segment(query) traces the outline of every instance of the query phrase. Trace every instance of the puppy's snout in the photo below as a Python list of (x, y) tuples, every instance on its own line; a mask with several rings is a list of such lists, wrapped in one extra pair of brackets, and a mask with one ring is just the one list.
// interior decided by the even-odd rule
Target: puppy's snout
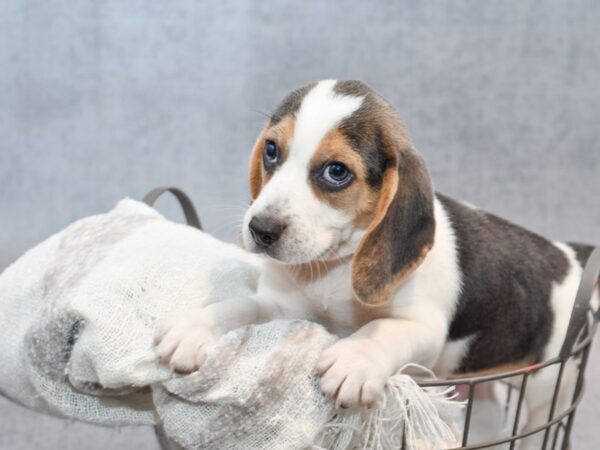
[(254, 216), (249, 223), (249, 230), (256, 244), (264, 248), (269, 248), (280, 238), (286, 226), (281, 222), (275, 219), (268, 217), (264, 217)]

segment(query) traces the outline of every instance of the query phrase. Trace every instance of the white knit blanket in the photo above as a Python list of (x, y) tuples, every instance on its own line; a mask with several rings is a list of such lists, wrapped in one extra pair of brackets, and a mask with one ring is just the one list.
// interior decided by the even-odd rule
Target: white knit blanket
[(254, 293), (262, 268), (261, 259), (196, 229), (170, 222), (144, 203), (125, 199), (108, 213), (79, 220), (26, 253), (0, 275), (0, 393), (21, 404), (41, 412), (106, 425), (161, 425), (170, 440), (185, 449), (289, 449), (314, 448), (341, 449), (360, 448), (385, 449), (400, 442), (405, 428), (411, 448), (438, 449), (452, 444), (458, 438), (454, 424), (461, 406), (439, 390), (421, 391), (408, 375), (395, 375), (388, 385), (383, 406), (370, 412), (338, 412), (321, 394), (312, 369), (321, 351), (337, 339), (318, 324), (302, 321), (277, 321), (262, 325), (245, 327), (223, 336), (210, 351), (204, 366), (197, 372), (186, 376), (174, 375), (158, 363), (151, 343), (158, 323), (184, 311), (232, 296), (241, 297)]

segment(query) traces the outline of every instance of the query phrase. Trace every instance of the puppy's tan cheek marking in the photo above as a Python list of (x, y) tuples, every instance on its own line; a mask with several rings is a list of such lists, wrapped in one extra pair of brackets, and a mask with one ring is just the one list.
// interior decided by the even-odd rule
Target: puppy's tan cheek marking
[[(382, 191), (375, 190), (366, 182), (366, 163), (358, 153), (354, 151), (341, 132), (333, 130), (321, 142), (311, 161), (311, 167), (321, 167), (325, 162), (335, 160), (346, 164), (353, 173), (355, 178), (348, 187), (337, 192), (329, 192), (319, 188), (313, 184), (313, 190), (318, 198), (339, 210), (344, 211), (353, 218), (354, 226), (358, 228), (366, 229), (374, 220)], [(370, 306), (355, 300), (351, 301), (354, 324), (358, 327), (377, 319), (391, 317), (391, 306), (389, 302), (381, 305)], [(377, 264), (380, 260), (373, 260), (373, 264)], [(394, 193), (389, 193), (391, 199)]]
[(321, 188), (317, 183), (311, 183), (313, 191), (317, 198), (327, 203), (336, 209), (347, 212), (349, 216), (353, 218), (358, 227), (365, 227), (370, 221), (370, 216), (375, 208), (378, 195), (366, 181), (366, 172), (365, 163), (360, 155), (354, 151), (342, 133), (335, 128), (327, 134), (318, 147), (310, 163), (310, 168), (319, 168), (328, 161), (338, 161), (346, 165), (354, 173), (354, 178), (348, 187), (339, 191), (331, 192)]
[(251, 195), (253, 200), (257, 198), (264, 185), (269, 181), (272, 176), (273, 172), (265, 169), (263, 162), (264, 142), (269, 139), (277, 143), (283, 162), (287, 158), (289, 145), (292, 137), (295, 124), (295, 119), (292, 115), (288, 115), (274, 126), (269, 122), (258, 137), (252, 152), (250, 163), (249, 176)]
[(264, 136), (270, 125), (271, 124), (267, 124), (258, 137), (254, 145), (251, 155), (249, 165), (249, 182), (250, 192), (252, 200), (256, 200), (266, 181), (262, 160), (263, 149), (264, 145)]
[(379, 195), (377, 191), (372, 188), (368, 183), (364, 183), (364, 188), (360, 190), (357, 196), (357, 200), (352, 211), (355, 218), (354, 223), (356, 228), (366, 229), (373, 219), (377, 205)]
[(287, 115), (265, 133), (265, 139), (273, 140), (278, 146), (282, 160), (285, 161), (289, 153), (289, 146), (294, 132), (296, 121), (294, 115)]

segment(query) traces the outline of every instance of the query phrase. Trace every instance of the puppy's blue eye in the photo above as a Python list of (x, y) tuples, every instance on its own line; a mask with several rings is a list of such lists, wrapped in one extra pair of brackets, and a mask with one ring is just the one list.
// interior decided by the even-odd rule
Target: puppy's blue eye
[(324, 166), (323, 171), (321, 177), (324, 182), (332, 187), (342, 187), (348, 184), (352, 179), (352, 174), (348, 168), (343, 164), (339, 162), (331, 162)]
[(278, 162), (279, 158), (279, 151), (277, 145), (273, 141), (267, 140), (265, 144), (263, 156), (264, 162), (266, 166), (273, 166)]

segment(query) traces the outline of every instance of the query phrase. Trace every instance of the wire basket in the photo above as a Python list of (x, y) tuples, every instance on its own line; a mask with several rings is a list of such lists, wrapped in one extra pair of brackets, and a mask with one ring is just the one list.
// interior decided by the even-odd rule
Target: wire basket
[[(477, 449), (494, 448), (511, 449), (518, 448), (518, 442), (535, 435), (540, 439), (540, 450), (553, 449), (570, 449), (570, 435), (573, 425), (576, 410), (583, 397), (585, 380), (585, 371), (598, 320), (598, 312), (592, 311), (590, 303), (597, 286), (600, 273), (600, 248), (595, 248), (591, 254), (584, 268), (564, 342), (558, 356), (538, 364), (516, 370), (490, 375), (419, 383), (423, 387), (468, 385), (468, 394), (462, 438), (462, 445), (460, 449)], [(510, 425), (507, 435), (490, 441), (474, 443), (470, 443), (470, 429), (477, 386), (492, 382), (502, 383), (506, 388), (506, 396), (504, 404), (507, 420)], [(537, 375), (541, 375), (545, 371), (554, 371), (554, 385), (545, 422), (525, 431), (520, 431), (520, 422), (529, 381)], [(567, 366), (575, 367), (574, 386), (563, 386), (563, 377)], [(565, 388), (572, 388), (572, 393), (566, 404), (558, 408), (559, 398)], [(514, 407), (510, 415), (511, 401)]]
[[(449, 387), (468, 386), (468, 391), (461, 446), (461, 450), (488, 449), (516, 449), (519, 442), (530, 436), (542, 435), (540, 449), (560, 449), (565, 450), (570, 448), (570, 435), (576, 410), (583, 397), (584, 389), (584, 375), (596, 326), (594, 318), (590, 316), (577, 342), (566, 355), (553, 358), (542, 363), (516, 370), (489, 375), (447, 380), (440, 380), (418, 383), (423, 388), (438, 386)], [(504, 409), (506, 424), (510, 426), (506, 436), (483, 442), (470, 442), (470, 430), (474, 406), (476, 402), (475, 392), (479, 386), (492, 382), (501, 383), (505, 390)], [(526, 431), (520, 431), (525, 396), (529, 380), (543, 371), (552, 369), (556, 371), (554, 386), (546, 422)], [(565, 366), (572, 362), (577, 363), (574, 389), (568, 405), (560, 411), (557, 407)]]
[[(570, 449), (570, 436), (577, 408), (583, 397), (585, 381), (585, 372), (592, 343), (600, 315), (600, 311), (592, 311), (590, 304), (593, 295), (598, 286), (598, 281), (600, 274), (600, 248), (596, 248), (590, 255), (583, 271), (564, 342), (559, 355), (544, 362), (515, 370), (477, 376), (419, 382), (420, 387), (447, 387), (466, 391), (466, 406), (460, 447), (454, 447), (455, 450), (496, 449), (517, 449), (521, 441), (537, 435), (540, 450)], [(476, 392), (480, 387), (494, 383), (503, 388), (503, 402), (505, 435), (483, 442), (472, 442), (471, 436), (473, 413), (477, 400)], [(523, 431), (521, 422), (523, 417), (525, 399), (528, 387), (536, 376), (553, 371), (554, 385), (547, 410), (547, 420), (543, 423)], [(145, 196), (143, 201), (151, 206), (164, 192), (170, 192), (176, 197), (182, 208), (188, 225), (201, 229), (200, 221), (192, 202), (184, 192), (174, 187), (155, 188)], [(563, 385), (566, 367), (574, 368), (574, 385), (567, 386)], [(170, 448), (160, 429), (156, 431), (164, 448)], [(567, 402), (559, 402), (565, 388), (569, 389)], [(400, 449), (406, 449), (406, 442)]]

